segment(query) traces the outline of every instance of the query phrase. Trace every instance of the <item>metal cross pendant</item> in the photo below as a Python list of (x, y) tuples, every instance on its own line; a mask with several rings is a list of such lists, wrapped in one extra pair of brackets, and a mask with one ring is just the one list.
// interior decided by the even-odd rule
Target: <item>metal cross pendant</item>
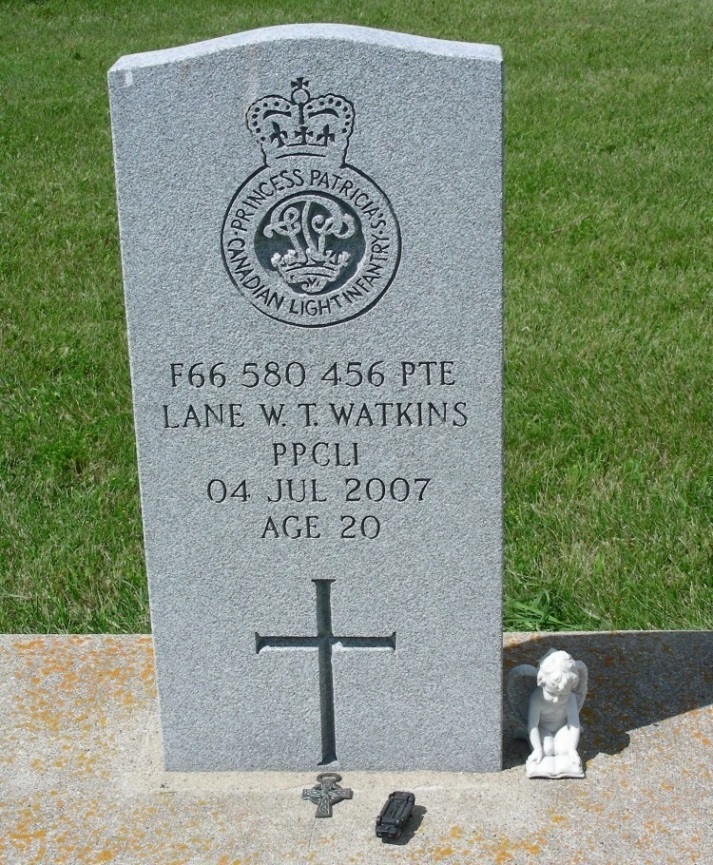
[(352, 799), (353, 791), (348, 788), (341, 788), (338, 783), (343, 779), (341, 775), (334, 773), (322, 773), (317, 776), (318, 784), (311, 789), (303, 789), (302, 794), (303, 799), (311, 801), (317, 805), (316, 818), (332, 817), (332, 805), (345, 799)]

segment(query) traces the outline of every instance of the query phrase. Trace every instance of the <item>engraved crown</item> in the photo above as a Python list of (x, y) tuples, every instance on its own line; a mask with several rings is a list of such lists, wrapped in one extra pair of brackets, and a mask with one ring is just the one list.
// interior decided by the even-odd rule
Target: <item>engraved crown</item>
[(311, 98), (307, 88), (309, 81), (300, 77), (291, 83), (292, 91), (290, 100), (278, 95), (266, 96), (251, 104), (246, 113), (246, 123), (249, 130), (258, 140), (268, 165), (278, 164), (283, 158), (298, 156), (313, 156), (325, 158), (332, 162), (343, 163), (354, 122), (354, 108), (351, 102), (333, 93)]

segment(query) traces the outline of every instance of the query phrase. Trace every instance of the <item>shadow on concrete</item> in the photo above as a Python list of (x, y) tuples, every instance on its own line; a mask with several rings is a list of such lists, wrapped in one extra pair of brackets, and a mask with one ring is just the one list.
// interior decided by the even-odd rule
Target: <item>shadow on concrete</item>
[[(589, 673), (588, 695), (580, 717), (583, 729), (579, 752), (585, 763), (600, 753), (612, 755), (625, 749), (630, 742), (629, 731), (657, 724), (666, 719), (713, 704), (713, 632), (667, 631), (663, 632), (552, 633), (532, 635), (505, 635), (504, 662), (504, 682), (511, 668), (521, 663), (535, 664), (549, 648), (563, 649), (587, 665)], [(517, 724), (505, 696), (504, 717), (503, 768), (524, 764), (530, 749), (526, 741), (513, 739)]]
[(407, 823), (398, 839), (390, 840), (383, 837), (382, 843), (392, 846), (406, 846), (415, 834), (420, 826), (427, 811), (426, 807), (415, 804), (411, 815)]

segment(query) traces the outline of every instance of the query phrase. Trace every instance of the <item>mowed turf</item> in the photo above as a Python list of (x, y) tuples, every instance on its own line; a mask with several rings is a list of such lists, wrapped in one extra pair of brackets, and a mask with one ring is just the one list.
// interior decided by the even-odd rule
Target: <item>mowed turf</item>
[(712, 266), (713, 262), (713, 4), (704, 0), (489, 0), (480, 2), (258, 2), (3, 0), (0, 8), (0, 631), (141, 632), (149, 629), (120, 272), (105, 75), (120, 55), (176, 45), (251, 28), (298, 21), (336, 21), (455, 39), (501, 44), (506, 58), (506, 534), (505, 625), (511, 628), (712, 628), (713, 620)]

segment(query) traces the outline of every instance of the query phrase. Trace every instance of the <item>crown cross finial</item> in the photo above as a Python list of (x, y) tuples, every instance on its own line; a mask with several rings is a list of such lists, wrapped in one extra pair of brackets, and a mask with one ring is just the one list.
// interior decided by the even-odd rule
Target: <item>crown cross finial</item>
[(326, 124), (323, 129), (321, 133), (316, 136), (316, 141), (325, 145), (325, 146), (330, 142), (335, 142), (335, 133), (330, 132), (330, 128), (328, 124)]
[(313, 133), (310, 131), (308, 126), (302, 124), (294, 133), (295, 137), (298, 138), (300, 144), (304, 144), (308, 143), (308, 139), (313, 137)]
[(332, 93), (311, 97), (307, 87), (310, 81), (302, 75), (291, 81), (292, 92), (289, 100), (279, 95), (266, 96), (255, 102), (247, 109), (246, 122), (249, 130), (257, 139), (263, 151), (267, 164), (277, 164), (277, 160), (297, 156), (321, 157), (339, 165), (344, 164), (349, 138), (353, 130), (354, 110), (352, 103), (343, 97)]

